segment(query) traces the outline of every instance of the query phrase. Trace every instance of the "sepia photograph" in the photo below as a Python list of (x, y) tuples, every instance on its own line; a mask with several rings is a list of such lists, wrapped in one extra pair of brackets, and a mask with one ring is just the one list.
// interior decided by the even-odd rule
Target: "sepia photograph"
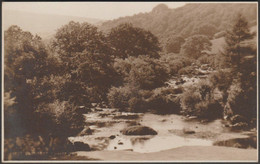
[(54, 163), (113, 162), (258, 162), (258, 30), (258, 2), (196, 2), (174, 1), (112, 2), (86, 1), (74, 2), (70, 1), (40, 2), (14, 2), (2, 1), (1, 5), (2, 13), (1, 70), (2, 75), (1, 148), (1, 163), (42, 162)]

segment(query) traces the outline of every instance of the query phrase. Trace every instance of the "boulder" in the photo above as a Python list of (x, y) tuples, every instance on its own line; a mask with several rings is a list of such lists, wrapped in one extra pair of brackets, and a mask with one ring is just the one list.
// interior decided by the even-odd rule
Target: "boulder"
[(84, 128), (78, 135), (78, 136), (91, 135), (93, 132), (93, 130), (88, 127), (84, 127)]
[(240, 115), (235, 115), (231, 117), (230, 120), (232, 124), (234, 124), (242, 122), (247, 122), (247, 119), (244, 117)]
[(186, 134), (194, 134), (196, 132), (193, 130), (187, 129), (183, 129), (183, 133)]
[(235, 125), (231, 125), (231, 128), (234, 130), (240, 130), (248, 128), (250, 126), (246, 123), (244, 122), (240, 122), (238, 123), (233, 124)]
[(126, 128), (122, 130), (121, 129), (122, 134), (127, 135), (157, 135), (157, 132), (153, 129), (149, 127), (145, 126), (138, 125), (136, 126), (131, 126)]
[(117, 137), (114, 135), (112, 135), (108, 138), (111, 139), (115, 139)]
[(252, 137), (244, 138), (237, 138), (220, 141), (217, 141), (213, 143), (213, 145), (218, 146), (234, 147), (239, 148), (243, 148), (245, 149), (250, 148), (255, 148), (256, 150), (257, 146), (257, 137), (255, 136), (250, 136)]
[(139, 115), (137, 114), (128, 114), (124, 115), (116, 115), (112, 118), (115, 119), (138, 119), (139, 117)]
[(73, 146), (74, 144), (74, 150), (77, 151), (90, 151), (91, 150), (89, 145), (85, 143), (77, 141), (78, 142), (74, 142)]
[(118, 144), (119, 145), (123, 145), (123, 142), (119, 141)]

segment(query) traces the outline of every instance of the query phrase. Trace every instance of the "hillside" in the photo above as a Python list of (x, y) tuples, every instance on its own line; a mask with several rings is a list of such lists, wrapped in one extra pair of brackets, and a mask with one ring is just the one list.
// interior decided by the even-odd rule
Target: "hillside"
[(34, 34), (36, 34), (36, 33), (44, 39), (48, 39), (57, 31), (55, 30), (59, 28), (63, 25), (66, 24), (70, 21), (83, 22), (87, 22), (96, 25), (100, 24), (103, 20), (96, 19), (83, 17), (68, 16), (62, 15), (61, 15), (39, 14), (26, 12), (10, 10), (5, 10), (3, 13), (3, 26), (4, 30), (8, 29), (11, 25), (16, 25), (20, 26), (23, 30), (28, 31), (29, 31)]
[(159, 37), (161, 41), (165, 39), (174, 34), (179, 34), (185, 37), (187, 37), (191, 35), (196, 27), (203, 24), (209, 24), (213, 25), (217, 28), (217, 32), (220, 31), (225, 30), (234, 19), (240, 12), (250, 23), (251, 26), (256, 25), (257, 8), (257, 4), (229, 3), (202, 3), (198, 4), (194, 3), (190, 4), (175, 9), (171, 9), (166, 6), (167, 5), (161, 4), (155, 7), (151, 12), (147, 13), (142, 13), (131, 16), (123, 17), (113, 20), (104, 22), (99, 28), (105, 32), (107, 32), (112, 28), (122, 23), (131, 23), (135, 26), (149, 30), (158, 37)]
[[(223, 37), (219, 37), (221, 38), (216, 38), (212, 40), (211, 41), (212, 44), (211, 49), (211, 53), (216, 54), (219, 52), (223, 51), (223, 48), (225, 44), (225, 38)], [(251, 43), (254, 47), (256, 47), (257, 41), (257, 37), (255, 36), (254, 38), (248, 41), (248, 45), (249, 44)], [(252, 26), (250, 29), (250, 30), (252, 33), (256, 33), (257, 31), (257, 26)]]

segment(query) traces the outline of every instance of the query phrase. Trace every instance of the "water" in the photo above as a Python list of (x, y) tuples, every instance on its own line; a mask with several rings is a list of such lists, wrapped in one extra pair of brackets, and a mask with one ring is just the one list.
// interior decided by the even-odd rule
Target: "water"
[[(126, 115), (130, 113), (112, 112), (112, 114), (110, 110), (105, 110), (103, 111), (95, 112), (85, 115), (86, 119), (86, 123), (88, 123), (90, 128), (94, 130), (94, 134), (90, 135), (71, 137), (70, 140), (75, 141), (81, 141), (89, 144), (93, 148), (97, 150), (126, 150), (143, 153), (156, 152), (169, 149), (185, 146), (209, 146), (213, 145), (213, 141), (204, 139), (190, 138), (178, 136), (168, 131), (172, 130), (181, 130), (184, 128), (193, 128), (199, 126), (200, 130), (208, 130), (213, 131), (218, 133), (223, 132), (223, 130), (220, 122), (217, 121), (206, 125), (201, 124), (198, 122), (188, 122), (183, 120), (182, 116), (173, 114), (169, 115), (143, 114), (139, 114), (139, 119), (115, 119), (115, 116)], [(158, 135), (153, 136), (149, 135), (145, 136), (130, 136), (122, 135), (119, 131), (129, 126), (126, 121), (134, 121), (138, 122), (142, 125), (150, 127), (157, 131)], [(112, 135), (116, 136), (113, 140), (108, 138)], [(101, 117), (100, 113), (105, 114), (105, 116)], [(102, 126), (96, 126), (98, 125), (104, 125)]]
[[(110, 142), (108, 146), (105, 150), (130, 150), (136, 152), (145, 153), (156, 152), (169, 149), (185, 146), (208, 146), (212, 145), (212, 141), (199, 139), (190, 139), (173, 135), (169, 136), (164, 136), (144, 137), (135, 137), (137, 138), (132, 137), (122, 136), (115, 139), (111, 141)], [(120, 141), (124, 145), (119, 145)]]

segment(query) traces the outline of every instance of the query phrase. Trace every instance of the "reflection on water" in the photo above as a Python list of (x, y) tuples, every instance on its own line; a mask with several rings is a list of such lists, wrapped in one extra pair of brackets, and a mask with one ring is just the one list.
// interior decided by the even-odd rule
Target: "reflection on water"
[[(89, 144), (92, 150), (128, 150), (132, 151), (145, 153), (154, 152), (175, 148), (183, 146), (208, 146), (213, 145), (213, 142), (209, 140), (189, 138), (181, 137), (169, 132), (169, 130), (180, 130), (184, 128), (191, 127), (195, 128), (199, 125), (200, 128), (207, 130), (209, 129), (215, 132), (219, 132), (223, 131), (222, 127), (220, 122), (214, 122), (210, 124), (204, 125), (194, 122), (187, 122), (183, 120), (181, 116), (172, 114), (173, 115), (163, 115), (163, 116), (152, 114), (136, 114), (139, 116), (138, 119), (133, 119), (132, 115), (137, 115), (132, 113), (118, 112), (111, 112), (111, 110), (107, 110), (107, 111), (103, 109), (103, 111), (96, 112), (92, 112), (85, 115), (86, 120), (86, 124), (94, 131), (92, 135), (78, 136), (74, 137), (70, 137), (71, 142), (80, 141)], [(121, 134), (120, 131), (126, 127), (130, 126), (128, 121), (134, 121), (142, 125), (150, 127), (154, 129), (159, 133), (155, 136), (146, 135), (148, 136), (126, 136)], [(108, 137), (113, 135), (112, 139)]]
[[(174, 135), (170, 135), (172, 136), (157, 136), (137, 137), (121, 136), (113, 140), (111, 140), (106, 150), (131, 150), (135, 152), (146, 153), (152, 152), (156, 152), (173, 148), (175, 148), (183, 146), (209, 146), (213, 144), (212, 141), (199, 139), (193, 139), (181, 137)], [(122, 143), (124, 144), (119, 144)]]

